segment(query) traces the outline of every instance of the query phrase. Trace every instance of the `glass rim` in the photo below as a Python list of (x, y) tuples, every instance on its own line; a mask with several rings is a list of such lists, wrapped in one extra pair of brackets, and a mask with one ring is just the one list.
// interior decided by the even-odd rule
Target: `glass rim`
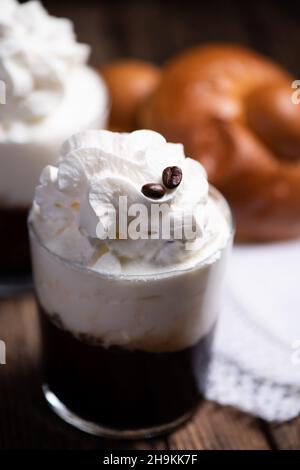
[(235, 220), (229, 204), (226, 199), (220, 191), (210, 184), (209, 187), (209, 195), (215, 199), (218, 199), (222, 204), (227, 212), (226, 217), (226, 221), (228, 218), (229, 231), (227, 240), (222, 247), (216, 250), (200, 261), (190, 266), (172, 269), (166, 271), (150, 273), (128, 274), (120, 273), (122, 274), (109, 273), (102, 271), (97, 271), (76, 261), (70, 260), (54, 252), (46, 246), (37, 233), (33, 223), (31, 220), (31, 215), (32, 207), (30, 211), (27, 222), (30, 238), (33, 237), (37, 244), (51, 256), (59, 261), (71, 269), (83, 272), (104, 279), (132, 280), (149, 279), (159, 279), (172, 276), (179, 276), (186, 273), (191, 272), (208, 264), (210, 260), (214, 257), (216, 253), (224, 251), (228, 244), (233, 240), (235, 232)]

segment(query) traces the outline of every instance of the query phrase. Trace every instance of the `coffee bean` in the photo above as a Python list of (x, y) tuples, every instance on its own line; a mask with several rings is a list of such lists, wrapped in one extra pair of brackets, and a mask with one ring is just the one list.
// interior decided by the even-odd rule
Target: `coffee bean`
[(180, 183), (182, 179), (182, 171), (179, 167), (175, 166), (171, 166), (173, 167), (168, 167), (164, 169), (162, 176), (163, 182), (165, 186), (169, 189), (173, 189), (177, 187)]
[(160, 184), (153, 183), (144, 184), (141, 190), (143, 194), (147, 197), (154, 199), (159, 199), (163, 197), (165, 193), (165, 191), (164, 187)]

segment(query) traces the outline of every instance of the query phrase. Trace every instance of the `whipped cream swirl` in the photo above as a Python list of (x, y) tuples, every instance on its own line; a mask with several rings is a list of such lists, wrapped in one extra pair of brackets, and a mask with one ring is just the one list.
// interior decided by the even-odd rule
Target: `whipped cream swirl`
[[(185, 157), (182, 144), (167, 143), (163, 136), (153, 131), (141, 130), (128, 134), (121, 134), (108, 131), (87, 131), (73, 136), (63, 146), (57, 166), (47, 166), (42, 173), (40, 183), (36, 190), (32, 216), (34, 224), (39, 235), (48, 247), (57, 254), (100, 271), (122, 272), (153, 271), (184, 263), (188, 259), (195, 258), (195, 248), (198, 253), (217, 239), (221, 249), (228, 237), (228, 225), (223, 216), (209, 197), (209, 188), (204, 168), (195, 160)], [(171, 230), (169, 238), (165, 239), (156, 225), (147, 226), (147, 234), (141, 232), (141, 239), (99, 239), (99, 225), (107, 231), (119, 216), (120, 204), (120, 196), (126, 196), (128, 209), (133, 204), (140, 204), (150, 210), (153, 205), (163, 204), (166, 211), (163, 216), (176, 223), (183, 235), (181, 239), (176, 239), (175, 232)], [(169, 166), (177, 166), (181, 168), (183, 177), (181, 183), (177, 188), (166, 190), (165, 194), (160, 200), (153, 200), (143, 194), (140, 188), (147, 183), (162, 184), (162, 171)], [(191, 241), (184, 236), (187, 221), (193, 225), (193, 230), (197, 229), (197, 238)], [(184, 217), (188, 212), (192, 217)], [(128, 216), (128, 224), (133, 220)], [(218, 238), (222, 234), (223, 239)]]
[(21, 5), (15, 0), (1, 0), (0, 15), (0, 79), (6, 84), (6, 104), (0, 107), (0, 120), (3, 127), (9, 127), (11, 122), (34, 122), (49, 115), (60, 103), (65, 94), (67, 84), (73, 69), (85, 63), (89, 55), (89, 49), (87, 45), (77, 43), (72, 24), (69, 20), (51, 17), (38, 1), (30, 1)]

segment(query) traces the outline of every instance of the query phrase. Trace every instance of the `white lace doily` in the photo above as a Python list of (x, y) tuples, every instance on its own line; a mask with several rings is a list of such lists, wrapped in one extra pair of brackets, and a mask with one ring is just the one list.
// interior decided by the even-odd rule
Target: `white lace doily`
[(222, 314), (218, 324), (213, 349), (213, 355), (204, 389), (205, 397), (224, 405), (231, 405), (249, 413), (269, 421), (285, 421), (300, 414), (300, 241), (267, 245), (252, 245), (236, 246), (233, 251), (224, 292)]

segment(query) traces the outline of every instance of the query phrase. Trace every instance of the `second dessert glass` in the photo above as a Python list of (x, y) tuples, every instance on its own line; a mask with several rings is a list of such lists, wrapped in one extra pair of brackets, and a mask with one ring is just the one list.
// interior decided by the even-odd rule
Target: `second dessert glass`
[(105, 127), (108, 113), (108, 93), (105, 85), (99, 74), (87, 64), (90, 49), (87, 45), (77, 42), (72, 23), (68, 19), (51, 17), (39, 2), (31, 1), (20, 4), (15, 0), (7, 0), (1, 4), (0, 15), (0, 84), (4, 86), (5, 99), (0, 100), (0, 246), (0, 296), (7, 295), (31, 283), (29, 243), (26, 222), (34, 191), (42, 170), (46, 165), (56, 161), (62, 143), (72, 134), (91, 128), (99, 129)]

